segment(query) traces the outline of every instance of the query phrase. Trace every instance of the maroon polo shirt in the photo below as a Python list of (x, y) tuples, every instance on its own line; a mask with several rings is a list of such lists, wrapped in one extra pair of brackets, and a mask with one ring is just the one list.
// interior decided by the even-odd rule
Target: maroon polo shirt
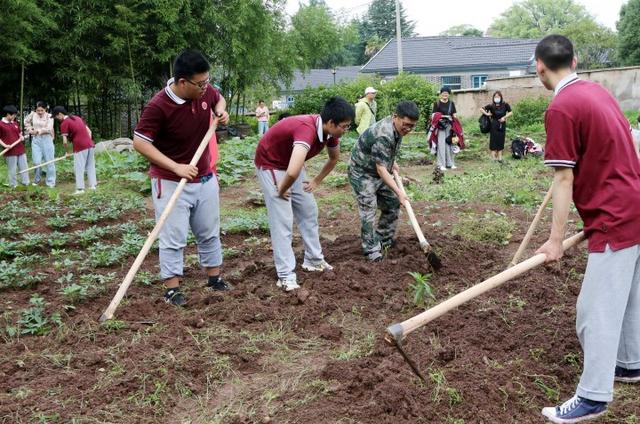
[(299, 115), (285, 118), (270, 128), (260, 140), (255, 155), (255, 164), (259, 169), (278, 170), (287, 170), (294, 145), (299, 144), (309, 148), (305, 161), (315, 156), (323, 149), (325, 145), (329, 148), (339, 147), (339, 138), (319, 136), (322, 132), (322, 122), (317, 115)]
[(545, 115), (545, 126), (547, 134), (545, 153), (545, 165), (553, 167), (568, 167), (574, 170), (573, 200), (584, 223), (584, 230), (587, 237), (589, 252), (603, 252), (608, 244), (613, 251), (640, 244), (640, 166), (631, 135), (630, 126), (612, 95), (600, 85), (592, 82), (578, 80), (561, 88), (552, 101)]
[[(21, 134), (19, 125), (15, 120), (11, 122), (6, 122), (3, 118), (0, 121), (0, 138), (5, 144), (10, 145), (19, 139)], [(20, 142), (6, 153), (5, 152), (5, 156), (19, 156), (25, 153), (25, 147), (24, 142)]]
[[(174, 83), (172, 78), (165, 88), (157, 93), (144, 108), (140, 119), (133, 134), (151, 143), (162, 153), (177, 163), (182, 164), (190, 163), (209, 128), (212, 109), (220, 99), (220, 93), (209, 84), (201, 98), (194, 100), (186, 100), (179, 97), (169, 87)], [(190, 182), (199, 182), (200, 177), (211, 174), (209, 152), (206, 148), (197, 164), (198, 177)], [(180, 181), (180, 177), (173, 172), (151, 163), (149, 174), (153, 177), (175, 181)]]
[(88, 149), (94, 147), (94, 144), (86, 124), (82, 118), (78, 116), (68, 116), (61, 122), (60, 129), (62, 135), (67, 137), (72, 143), (74, 154)]

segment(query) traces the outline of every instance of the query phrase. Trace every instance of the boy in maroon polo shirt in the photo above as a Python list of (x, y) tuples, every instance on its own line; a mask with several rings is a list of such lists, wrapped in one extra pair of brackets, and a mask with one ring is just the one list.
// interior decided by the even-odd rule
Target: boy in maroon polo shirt
[[(267, 208), (274, 260), (278, 277), (277, 286), (287, 291), (299, 288), (295, 271), (296, 262), (292, 244), (293, 221), (296, 220), (303, 240), (305, 250), (302, 268), (308, 271), (321, 271), (334, 269), (324, 259), (319, 239), (318, 209), (312, 192), (333, 169), (339, 158), (339, 139), (348, 129), (355, 116), (353, 108), (347, 101), (339, 97), (334, 97), (327, 101), (320, 115), (302, 115), (288, 117), (276, 123), (262, 138), (258, 144), (255, 159), (258, 180), (261, 186)], [(317, 155), (326, 145), (328, 152), (328, 159), (321, 171), (316, 177), (308, 182), (304, 166), (305, 161)]]
[(570, 205), (572, 199), (584, 223), (584, 231), (588, 241), (589, 258), (577, 304), (576, 330), (585, 355), (583, 371), (575, 396), (559, 406), (543, 408), (542, 414), (555, 423), (573, 423), (595, 418), (603, 414), (612, 398), (614, 381), (640, 382), (640, 207), (640, 164), (635, 153), (629, 125), (614, 98), (601, 85), (579, 79), (575, 73), (576, 61), (571, 41), (562, 36), (552, 35), (544, 38), (538, 45), (535, 53), (538, 76), (545, 87), (556, 94), (545, 115), (546, 132), (545, 165), (554, 167), (553, 196), (553, 221), (549, 239), (536, 253), (545, 253), (548, 262), (562, 258), (562, 241), (565, 235)]
[[(12, 105), (8, 105), (3, 108), (3, 116), (0, 122), (0, 141), (1, 151), (14, 144), (17, 140), (22, 140), (4, 154), (8, 170), (9, 184), (11, 188), (17, 187), (17, 174), (16, 168), (21, 171), (27, 169), (26, 153), (24, 143), (24, 138), (21, 133), (19, 125), (16, 121), (16, 117), (18, 111), (16, 107)], [(21, 181), (23, 185), (29, 185), (29, 177), (27, 172), (21, 172)]]
[(67, 146), (70, 140), (72, 144), (74, 163), (74, 171), (76, 187), (75, 195), (84, 193), (84, 175), (87, 174), (89, 189), (95, 190), (97, 183), (95, 164), (94, 144), (92, 140), (92, 135), (91, 131), (82, 118), (78, 116), (68, 115), (66, 109), (62, 106), (55, 106), (52, 112), (54, 119), (60, 122), (60, 128), (63, 139), (63, 144), (65, 151), (68, 155)]
[(155, 95), (145, 107), (134, 133), (133, 147), (151, 162), (150, 172), (156, 220), (160, 217), (181, 178), (188, 178), (187, 183), (159, 235), (160, 275), (164, 281), (166, 289), (164, 297), (166, 302), (179, 306), (187, 303), (180, 289), (180, 281), (183, 274), (183, 250), (186, 245), (189, 226), (197, 240), (200, 264), (208, 274), (207, 289), (225, 291), (230, 289), (219, 274), (222, 261), (222, 248), (220, 240), (219, 189), (217, 178), (212, 172), (207, 148), (195, 167), (189, 164), (209, 128), (213, 112), (221, 123), (227, 123), (226, 101), (209, 83), (209, 64), (199, 52), (185, 50), (174, 61), (174, 77), (167, 82), (166, 87)]

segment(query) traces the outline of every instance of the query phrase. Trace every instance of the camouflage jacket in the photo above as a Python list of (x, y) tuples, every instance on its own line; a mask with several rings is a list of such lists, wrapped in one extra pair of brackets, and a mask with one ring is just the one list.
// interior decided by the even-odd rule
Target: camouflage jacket
[(350, 159), (349, 166), (354, 172), (378, 177), (376, 166), (377, 163), (382, 164), (391, 174), (393, 165), (395, 161), (403, 138), (395, 131), (391, 115), (377, 122), (360, 135), (352, 150)]

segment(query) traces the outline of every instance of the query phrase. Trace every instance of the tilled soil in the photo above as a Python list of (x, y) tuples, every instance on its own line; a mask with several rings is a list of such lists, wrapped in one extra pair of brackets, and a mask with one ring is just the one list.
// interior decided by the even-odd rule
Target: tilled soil
[[(336, 270), (324, 274), (299, 272), (302, 289), (288, 294), (277, 289), (267, 234), (225, 236), (224, 245), (241, 252), (225, 261), (225, 276), (235, 289), (228, 293), (210, 293), (203, 290), (204, 274), (194, 266), (186, 271), (185, 282), (189, 305), (179, 310), (163, 303), (159, 286), (133, 285), (114, 316), (124, 328), (103, 326), (96, 322), (118, 287), (112, 283), (105, 294), (63, 315), (65, 326), (45, 337), (23, 336), (0, 344), (0, 422), (93, 422), (136, 423), (177, 422), (372, 423), (541, 423), (540, 409), (571, 397), (581, 369), (581, 350), (574, 332), (575, 303), (585, 262), (585, 246), (574, 249), (558, 264), (537, 269), (442, 316), (407, 337), (404, 346), (428, 380), (424, 384), (411, 371), (398, 352), (383, 340), (385, 327), (423, 311), (413, 304), (409, 287), (413, 280), (407, 272), (430, 273), (426, 260), (403, 217), (397, 244), (382, 263), (365, 263), (360, 252), (358, 220), (346, 212), (335, 219), (321, 219), (325, 255)], [(503, 270), (521, 239), (517, 236), (505, 247), (468, 241), (423, 224), (445, 267), (429, 280), (439, 302)], [(615, 387), (623, 393), (611, 406), (607, 422), (632, 422), (640, 413), (637, 387)], [(47, 299), (47, 311), (61, 311), (63, 302), (52, 283), (40, 283), (35, 290)], [(33, 290), (4, 293), (2, 311), (24, 308)], [(457, 212), (445, 206), (433, 209), (433, 219), (450, 217)], [(151, 253), (143, 269), (156, 272), (157, 253)], [(523, 235), (530, 215), (519, 212), (524, 218), (517, 233)], [(130, 264), (112, 268), (121, 280)], [(547, 230), (541, 230), (531, 245), (543, 242)], [(301, 253), (301, 242), (296, 237), (296, 251)]]

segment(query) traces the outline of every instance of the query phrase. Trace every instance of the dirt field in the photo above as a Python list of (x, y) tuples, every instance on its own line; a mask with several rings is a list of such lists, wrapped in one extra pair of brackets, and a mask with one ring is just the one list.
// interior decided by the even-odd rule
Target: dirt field
[[(236, 289), (223, 295), (203, 291), (204, 275), (196, 265), (193, 246), (188, 249), (185, 283), (189, 306), (181, 310), (164, 304), (158, 283), (149, 284), (157, 271), (157, 251), (150, 254), (143, 267), (147, 280), (133, 284), (111, 323), (101, 325), (97, 321), (134, 259), (129, 253), (112, 265), (87, 267), (85, 263), (97, 257), (74, 235), (56, 253), (47, 243), (31, 250), (45, 259), (31, 271), (43, 275), (42, 281), (26, 288), (3, 287), (0, 309), (3, 342), (0, 346), (0, 422), (7, 423), (390, 423), (541, 423), (540, 409), (571, 397), (581, 369), (581, 351), (574, 331), (575, 305), (586, 257), (584, 245), (570, 252), (561, 264), (542, 267), (438, 319), (407, 337), (405, 346), (429, 381), (425, 385), (416, 377), (394, 348), (383, 342), (384, 328), (423, 311), (413, 303), (408, 272), (430, 272), (403, 213), (397, 245), (383, 263), (367, 264), (360, 253), (359, 220), (348, 201), (335, 203), (335, 197), (350, 198), (348, 186), (320, 190), (322, 246), (335, 271), (321, 275), (299, 272), (303, 289), (286, 294), (275, 287), (275, 274), (266, 231), (254, 231), (224, 235), (226, 278)], [(444, 268), (429, 279), (438, 302), (498, 272), (507, 265), (533, 215), (532, 211), (480, 203), (466, 204), (415, 202), (414, 206), (427, 237), (443, 259)], [(518, 223), (508, 246), (479, 242), (452, 235), (451, 227), (462, 211), (507, 213)], [(616, 385), (616, 398), (602, 422), (637, 423), (640, 416), (639, 387)], [(48, 335), (11, 335), (7, 327), (15, 326), (35, 292), (45, 299), (44, 316), (49, 317)], [(52, 234), (50, 218), (70, 215), (70, 209), (35, 210), (46, 199), (1, 193), (3, 204), (16, 200), (31, 207), (39, 217), (23, 227), (27, 233)], [(79, 302), (61, 293), (61, 287), (88, 275), (103, 275), (116, 274)], [(119, 217), (101, 219), (97, 226), (113, 228), (127, 221), (148, 232), (153, 215), (148, 205), (123, 211)], [(223, 207), (246, 206), (250, 188), (245, 185), (223, 190)], [(123, 243), (118, 229), (104, 233), (101, 243), (114, 247)], [(78, 219), (58, 233), (73, 235), (92, 226)], [(549, 222), (545, 218), (531, 246), (544, 242)], [(4, 241), (23, 240), (24, 234), (4, 235)], [(295, 237), (296, 252), (302, 253), (301, 240)], [(60, 324), (50, 317), (60, 312)]]

